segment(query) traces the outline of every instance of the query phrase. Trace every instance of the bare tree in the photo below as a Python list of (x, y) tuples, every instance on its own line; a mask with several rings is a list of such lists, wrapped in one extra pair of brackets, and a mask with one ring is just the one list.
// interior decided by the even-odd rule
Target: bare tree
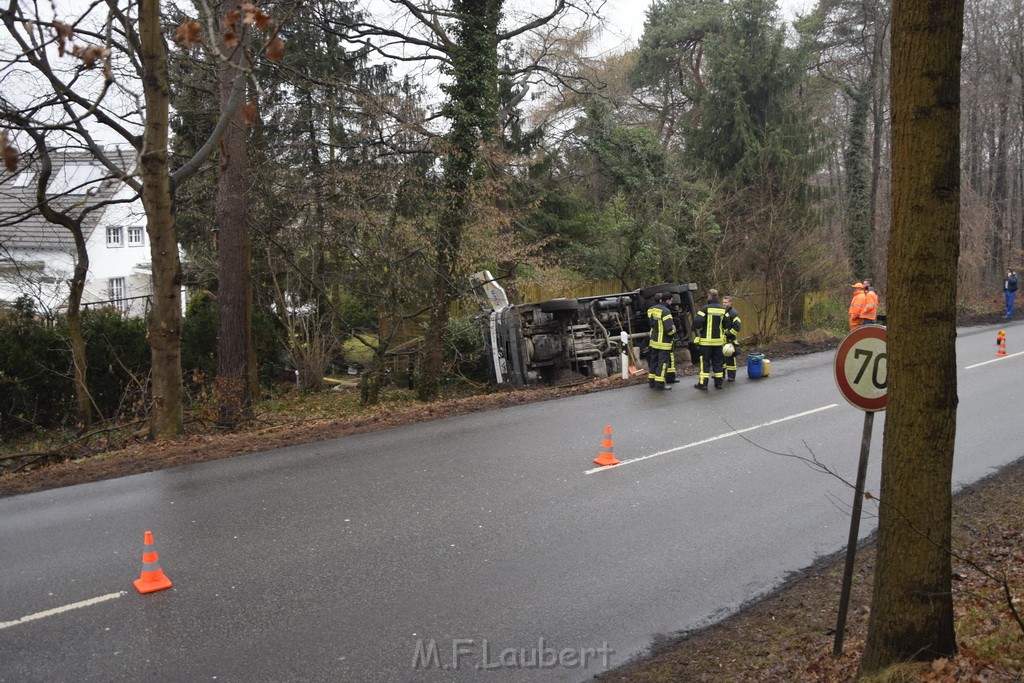
[(1024, 255), (1024, 215), (1021, 210), (1024, 205), (1024, 106), (1024, 45), (1020, 38), (1024, 23), (1024, 4), (1019, 0), (979, 0), (966, 6), (962, 81), (964, 110), (964, 172), (970, 188), (984, 203), (987, 214), (987, 243), (984, 248), (985, 268), (979, 272), (990, 287), (1000, 282), (1007, 266), (1020, 263)]
[[(238, 67), (227, 111), (197, 154), (178, 169), (170, 168), (168, 151), (170, 86), (167, 70), (167, 52), (159, 0), (95, 3), (70, 24), (48, 14), (38, 5), (25, 6), (13, 0), (0, 16), (14, 44), (2, 59), (22, 77), (25, 103), (4, 98), (1, 105), (6, 113), (32, 113), (11, 129), (51, 130), (56, 126), (91, 152), (96, 160), (140, 195), (146, 214), (152, 264), (153, 304), (148, 333), (152, 352), (152, 382), (151, 437), (164, 438), (183, 431), (181, 361), (181, 271), (174, 217), (174, 188), (191, 177), (219, 143), (244, 95), (247, 72)], [(136, 167), (106, 154), (102, 139), (119, 138), (137, 151)], [(203, 27), (192, 20), (179, 26), (176, 40), (188, 49), (204, 41)], [(273, 24), (260, 19), (267, 35), (258, 52), (278, 57), (283, 47)], [(211, 20), (206, 28), (206, 44), (214, 46), (219, 31)], [(250, 5), (253, 18), (262, 12)], [(260, 25), (255, 18), (246, 24)]]

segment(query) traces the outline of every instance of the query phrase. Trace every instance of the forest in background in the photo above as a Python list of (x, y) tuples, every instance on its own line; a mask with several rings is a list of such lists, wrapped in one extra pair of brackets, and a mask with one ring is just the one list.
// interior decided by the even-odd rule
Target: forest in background
[[(153, 266), (156, 280), (188, 285), (184, 327), (171, 306), (155, 312), (148, 331), (162, 349), (125, 372), (133, 399), (110, 398), (101, 411), (88, 378), (105, 368), (83, 352), (62, 375), (79, 377), (71, 420), (86, 425), (96, 416), (159, 413), (153, 435), (180, 431), (182, 397), (213, 381), (226, 425), (246, 417), (264, 359), (287, 355), (304, 390), (319, 390), (325, 366), (355, 337), (372, 348), (361, 390), (366, 403), (378, 401), (389, 358), (411, 323), (421, 330), (415, 387), (424, 401), (432, 398), (481, 343), (473, 321), (450, 318), (454, 303), (472, 298), (468, 274), (489, 268), (516, 300), (523, 282), (572, 293), (575, 282), (613, 279), (625, 291), (657, 282), (698, 282), (756, 301), (761, 337), (769, 340), (793, 324), (789, 313), (809, 292), (832, 292), (841, 313), (852, 281), (871, 276), (884, 298), (890, 221), (889, 2), (826, 0), (788, 25), (773, 0), (655, 0), (638, 47), (623, 54), (592, 56), (600, 27), (599, 3), (560, 0), (533, 11), (508, 0), (402, 1), (389, 3), (389, 15), (373, 14), (367, 3), (320, 0), (306, 3), (163, 5), (159, 35), (169, 48), (163, 67), (146, 50), (142, 7), (129, 1), (99, 6), (71, 22), (4, 9), (5, 40), (3, 89), (8, 92), (30, 74), (64, 73), (38, 55), (69, 40), (67, 86), (48, 80), (29, 105), (4, 95), (0, 115), (7, 145), (28, 160), (74, 146), (102, 154), (104, 137), (69, 117), (108, 127), (139, 152), (141, 170), (120, 169), (146, 200), (150, 235), (172, 236), (184, 246), (184, 263)], [(1024, 245), (1024, 0), (967, 1), (962, 70), (962, 174), (958, 304), (968, 307), (998, 295), (1005, 267), (1021, 264)], [(139, 130), (149, 131), (161, 92), (166, 92), (168, 153), (158, 160)], [(18, 377), (16, 361), (0, 380), (29, 394), (39, 385)], [(145, 192), (161, 177), (169, 180), (162, 205)], [(25, 324), (24, 310), (7, 313), (7, 324)], [(150, 83), (163, 73), (164, 91)]]

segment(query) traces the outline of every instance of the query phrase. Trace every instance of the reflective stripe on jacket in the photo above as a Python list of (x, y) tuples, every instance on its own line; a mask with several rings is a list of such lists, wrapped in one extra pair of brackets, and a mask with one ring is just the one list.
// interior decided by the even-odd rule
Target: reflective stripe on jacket
[(672, 348), (672, 340), (671, 338), (675, 331), (675, 327), (671, 312), (664, 304), (657, 304), (648, 309), (647, 313), (650, 326), (650, 347), (654, 349), (664, 350), (668, 350)]
[(726, 309), (715, 301), (704, 306), (698, 313), (695, 319), (694, 329), (695, 329), (698, 343), (705, 346), (722, 346), (725, 342), (725, 327)]
[(876, 320), (878, 303), (878, 295), (874, 290), (865, 291), (865, 301), (860, 316), (861, 318), (869, 320)]
[(736, 342), (738, 338), (738, 334), (741, 329), (741, 320), (739, 315), (735, 308), (731, 307), (726, 310), (725, 333), (728, 341), (732, 343)]
[(863, 290), (857, 290), (853, 295), (849, 308), (849, 315), (851, 319), (860, 318), (866, 301), (866, 296)]

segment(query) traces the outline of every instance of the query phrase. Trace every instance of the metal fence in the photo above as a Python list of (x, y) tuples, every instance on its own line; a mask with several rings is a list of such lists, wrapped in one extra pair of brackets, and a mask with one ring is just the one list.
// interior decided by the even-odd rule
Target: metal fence
[(82, 311), (108, 308), (112, 308), (130, 317), (147, 317), (151, 309), (152, 301), (151, 295), (141, 295), (143, 296), (123, 297), (100, 301), (83, 302), (81, 305)]

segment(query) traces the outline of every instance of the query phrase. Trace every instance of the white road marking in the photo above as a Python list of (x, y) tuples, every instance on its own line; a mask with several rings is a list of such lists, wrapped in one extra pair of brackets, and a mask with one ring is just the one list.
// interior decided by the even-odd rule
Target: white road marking
[(992, 363), (1023, 355), (1024, 355), (1024, 352), (1017, 352), (1019, 353), (1010, 354), (1006, 356), (1002, 356), (994, 358), (988, 361), (986, 361), (965, 367), (964, 369), (968, 370), (983, 366)]
[(28, 615), (14, 621), (6, 622), (0, 622), (0, 630), (28, 622), (59, 614), (76, 609), (89, 606), (113, 599), (121, 597), (127, 594), (127, 590), (117, 592), (97, 597), (44, 611)]
[(835, 403), (774, 420), (742, 429), (731, 431), (699, 441), (641, 457), (621, 461), (618, 465), (601, 466), (585, 471), (587, 475), (598, 472), (610, 470), (624, 466), (664, 455), (673, 453), (719, 440), (777, 424), (813, 414), (839, 406)]

